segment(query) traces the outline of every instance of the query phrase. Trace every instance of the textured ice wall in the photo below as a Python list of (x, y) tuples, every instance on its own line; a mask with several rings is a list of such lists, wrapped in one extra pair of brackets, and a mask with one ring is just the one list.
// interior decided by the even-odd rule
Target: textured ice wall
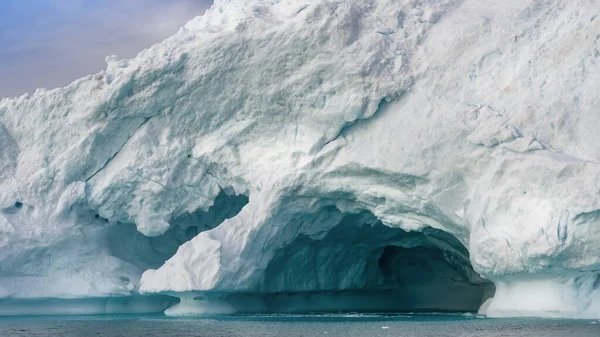
[[(420, 231), (430, 227), (447, 233), (467, 248), (474, 270), (498, 285), (498, 292), (486, 311), (490, 315), (518, 315), (600, 317), (600, 144), (600, 69), (600, 5), (594, 0), (562, 1), (311, 1), (219, 1), (204, 15), (187, 24), (179, 33), (130, 60), (108, 59), (108, 70), (53, 91), (44, 91), (0, 102), (0, 297), (31, 298), (96, 297), (160, 292), (185, 293), (353, 290), (367, 282), (370, 274), (359, 268), (366, 255), (353, 262), (338, 258), (345, 248), (320, 255), (308, 250), (319, 276), (316, 282), (298, 276), (284, 278), (269, 290), (266, 270), (300, 236), (319, 242), (348, 215), (368, 212), (384, 225), (402, 231)], [(232, 207), (231, 219), (183, 244), (163, 266), (140, 275), (150, 264), (124, 259), (107, 240), (109, 229), (135, 225), (141, 233), (179, 244), (186, 241), (190, 224), (179, 229), (182, 240), (169, 240), (175, 220), (197, 212), (207, 212), (219, 194), (235, 198), (248, 195), (250, 201), (239, 213)], [(370, 247), (372, 252), (402, 244), (383, 237)], [(442, 241), (433, 244), (449, 261), (456, 251)], [(532, 278), (545, 285), (530, 293)], [(283, 270), (299, 269), (299, 263), (289, 263)], [(127, 246), (130, 231), (124, 231), (122, 245)], [(529, 301), (513, 301), (526, 293)]]

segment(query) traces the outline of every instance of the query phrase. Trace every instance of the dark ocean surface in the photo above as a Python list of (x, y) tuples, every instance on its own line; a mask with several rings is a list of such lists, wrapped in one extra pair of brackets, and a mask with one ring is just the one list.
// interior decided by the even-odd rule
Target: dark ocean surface
[(489, 319), (467, 314), (372, 314), (326, 314), (322, 315), (274, 315), (228, 316), (209, 318), (170, 318), (162, 316), (99, 316), (59, 317), (0, 317), (0, 336), (52, 336), (75, 337), (112, 336), (125, 336), (129, 337), (148, 336), (172, 337), (179, 336), (242, 336), (246, 337), (263, 336), (281, 337), (286, 336), (341, 336), (348, 337), (381, 336), (424, 337), (456, 336), (499, 337), (550, 337), (555, 336), (600, 337), (600, 325), (598, 321), (584, 320), (540, 319)]

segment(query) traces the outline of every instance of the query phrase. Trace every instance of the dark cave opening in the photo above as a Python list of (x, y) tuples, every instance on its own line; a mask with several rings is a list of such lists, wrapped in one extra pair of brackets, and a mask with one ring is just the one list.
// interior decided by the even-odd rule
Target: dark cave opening
[[(334, 207), (322, 211), (326, 214), (323, 218), (333, 217), (335, 224), (324, 233), (310, 229), (311, 223), (322, 223), (323, 213), (317, 216), (321, 219), (315, 222), (315, 216), (304, 219), (297, 236), (286, 246), (278, 251), (265, 270), (261, 291), (265, 306), (262, 310), (272, 312), (356, 311), (375, 312), (438, 311), (477, 311), (480, 305), (495, 292), (494, 285), (474, 271), (470, 263), (468, 251), (454, 236), (438, 229), (426, 228), (419, 232), (407, 232), (399, 228), (392, 228), (384, 225), (369, 212), (354, 214), (340, 214)], [(227, 300), (231, 303), (243, 303), (237, 294)]]

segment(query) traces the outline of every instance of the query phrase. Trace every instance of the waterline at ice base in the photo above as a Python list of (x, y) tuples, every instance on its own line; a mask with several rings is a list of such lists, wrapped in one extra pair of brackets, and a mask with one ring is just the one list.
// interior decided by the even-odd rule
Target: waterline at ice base
[(600, 319), (600, 16), (598, 1), (476, 0), (334, 0), (217, 0), (206, 13), (189, 22), (173, 36), (128, 60), (108, 56), (106, 71), (77, 80), (66, 87), (0, 101), (0, 315), (163, 313), (176, 316), (251, 313), (468, 311), (491, 317), (525, 316)]

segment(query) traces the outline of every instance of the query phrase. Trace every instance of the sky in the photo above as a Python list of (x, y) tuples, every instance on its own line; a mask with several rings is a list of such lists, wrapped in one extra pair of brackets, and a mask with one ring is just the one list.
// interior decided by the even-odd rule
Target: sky
[(212, 0), (0, 0), (0, 98), (18, 96), (41, 87), (50, 89), (66, 85), (80, 77), (98, 72), (106, 68), (105, 57), (109, 55), (116, 55), (120, 58), (131, 58), (144, 49), (172, 35), (189, 20), (203, 13), (212, 4)]

